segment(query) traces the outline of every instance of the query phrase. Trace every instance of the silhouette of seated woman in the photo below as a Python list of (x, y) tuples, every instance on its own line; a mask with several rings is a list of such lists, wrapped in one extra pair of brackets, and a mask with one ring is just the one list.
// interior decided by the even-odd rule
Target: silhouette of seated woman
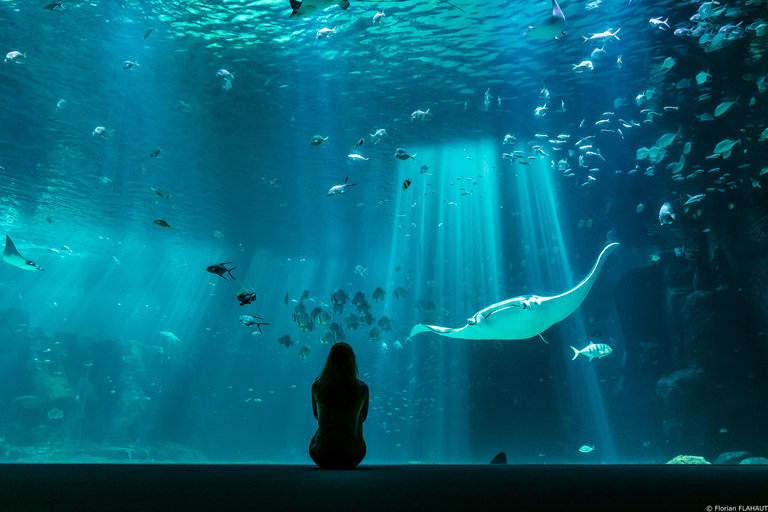
[(310, 443), (309, 452), (312, 459), (321, 469), (350, 469), (356, 467), (366, 455), (366, 445), (363, 438), (363, 423), (367, 417), (369, 402), (369, 393), (368, 386), (358, 379), (358, 372), (355, 355), (351, 346), (343, 341), (332, 346), (326, 363), (320, 375), (312, 385), (312, 404), (314, 416), (318, 421), (318, 428)]

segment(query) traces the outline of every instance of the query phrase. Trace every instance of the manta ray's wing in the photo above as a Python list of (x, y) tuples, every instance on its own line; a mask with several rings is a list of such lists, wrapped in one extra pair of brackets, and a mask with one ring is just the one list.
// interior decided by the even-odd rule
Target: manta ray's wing
[(566, 20), (560, 7), (556, 0), (552, 0), (552, 16), (545, 22), (537, 26), (531, 26), (526, 33), (528, 37), (535, 39), (550, 39), (559, 37), (564, 34)]
[(37, 270), (41, 271), (45, 269), (38, 266), (33, 262), (23, 257), (18, 251), (8, 235), (6, 235), (6, 242), (5, 249), (3, 253), (3, 260), (12, 265), (20, 269), (33, 271)]
[(449, 337), (463, 338), (465, 337), (458, 334), (469, 326), (465, 325), (464, 327), (456, 328), (450, 328), (446, 327), (434, 326), (423, 324), (416, 324), (412, 329), (409, 335), (411, 337), (419, 333), (426, 332), (433, 332), (437, 334)]
[(559, 5), (556, 0), (553, 0), (553, 9), (552, 18), (555, 18), (561, 20), (563, 25), (565, 24), (565, 17)]

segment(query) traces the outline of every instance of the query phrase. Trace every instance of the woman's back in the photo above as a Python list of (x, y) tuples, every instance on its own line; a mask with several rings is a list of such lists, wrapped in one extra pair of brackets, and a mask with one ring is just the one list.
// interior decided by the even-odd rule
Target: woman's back
[(312, 450), (319, 456), (329, 456), (352, 457), (359, 453), (364, 444), (363, 435), (363, 423), (367, 417), (369, 393), (367, 385), (359, 379), (356, 387), (345, 383), (327, 382), (321, 390), (318, 380), (313, 384), (312, 389), (313, 411), (318, 421), (318, 429), (312, 444)]

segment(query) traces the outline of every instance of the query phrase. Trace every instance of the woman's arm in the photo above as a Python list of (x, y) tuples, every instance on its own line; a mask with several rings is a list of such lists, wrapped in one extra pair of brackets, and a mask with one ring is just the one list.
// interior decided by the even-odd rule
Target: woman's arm
[(368, 385), (362, 384), (365, 386), (364, 391), (364, 401), (363, 406), (361, 412), (361, 420), (364, 422), (367, 417), (369, 405), (369, 390), (367, 386)]
[(320, 419), (318, 417), (317, 408), (317, 404), (315, 398), (315, 391), (317, 383), (318, 382), (314, 382), (311, 388), (311, 400), (312, 404), (313, 414), (316, 419)]

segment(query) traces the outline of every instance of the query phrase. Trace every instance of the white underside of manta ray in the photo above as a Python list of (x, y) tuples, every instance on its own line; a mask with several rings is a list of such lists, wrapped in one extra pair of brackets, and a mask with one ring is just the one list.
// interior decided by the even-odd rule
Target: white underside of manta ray
[(41, 271), (45, 269), (38, 266), (32, 261), (27, 259), (20, 254), (7, 234), (6, 237), (6, 243), (3, 255), (3, 260), (8, 263), (20, 269), (34, 271)]
[(411, 329), (410, 336), (424, 332), (431, 332), (446, 337), (473, 340), (522, 340), (537, 336), (553, 325), (563, 320), (573, 313), (583, 302), (593, 285), (606, 259), (621, 244), (613, 243), (603, 249), (589, 275), (574, 288), (560, 295), (549, 297), (531, 295), (515, 297), (490, 306), (480, 311), (468, 320), (468, 324), (460, 328), (452, 328), (418, 324)]

